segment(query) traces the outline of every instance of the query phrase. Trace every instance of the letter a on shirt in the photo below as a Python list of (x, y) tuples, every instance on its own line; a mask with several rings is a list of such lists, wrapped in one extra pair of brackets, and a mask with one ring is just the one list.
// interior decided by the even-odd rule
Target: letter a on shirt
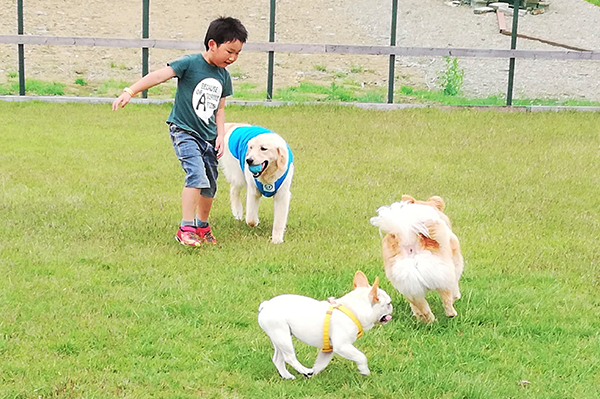
[(214, 114), (216, 109), (218, 109), (222, 91), (222, 86), (215, 78), (206, 78), (198, 83), (193, 91), (192, 100), (193, 108), (197, 116), (208, 125), (210, 117)]

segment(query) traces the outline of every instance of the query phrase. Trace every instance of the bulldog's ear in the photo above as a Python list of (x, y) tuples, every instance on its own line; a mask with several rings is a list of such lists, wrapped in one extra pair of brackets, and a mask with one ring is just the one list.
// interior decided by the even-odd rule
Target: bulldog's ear
[(415, 198), (409, 195), (402, 195), (401, 200), (410, 203), (415, 203)]
[(361, 271), (357, 271), (354, 277), (353, 284), (354, 290), (358, 287), (369, 287), (368, 279), (367, 278), (365, 274)]
[(284, 171), (286, 170), (287, 166), (287, 148), (283, 147), (277, 147), (278, 156), (277, 161), (277, 166), (279, 170)]
[(369, 295), (372, 301), (372, 303), (376, 303), (379, 302), (378, 293), (379, 282), (379, 278), (378, 275), (375, 279), (374, 283), (370, 292)]

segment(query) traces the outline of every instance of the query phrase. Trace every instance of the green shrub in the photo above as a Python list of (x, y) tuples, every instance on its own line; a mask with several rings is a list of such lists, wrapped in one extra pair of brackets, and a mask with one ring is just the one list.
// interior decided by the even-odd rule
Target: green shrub
[(458, 60), (457, 56), (452, 59), (449, 57), (444, 57), (446, 64), (446, 69), (438, 72), (437, 84), (441, 87), (444, 94), (452, 96), (458, 95), (461, 91), (464, 77), (464, 70), (458, 67)]

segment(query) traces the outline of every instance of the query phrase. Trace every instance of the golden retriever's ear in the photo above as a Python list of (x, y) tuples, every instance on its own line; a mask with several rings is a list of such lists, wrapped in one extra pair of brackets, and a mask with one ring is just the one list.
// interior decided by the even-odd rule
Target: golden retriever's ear
[(437, 196), (432, 196), (426, 201), (432, 204), (431, 205), (438, 209), (439, 211), (443, 211), (445, 207), (445, 205), (444, 201), (441, 197)]
[(361, 271), (357, 271), (354, 277), (353, 284), (354, 290), (358, 287), (369, 287), (368, 279), (367, 278), (365, 274)]
[(410, 203), (415, 203), (415, 198), (409, 195), (402, 195), (401, 200)]
[(374, 283), (370, 292), (369, 295), (371, 297), (372, 303), (375, 303), (379, 302), (378, 293), (379, 282), (379, 278), (378, 275), (375, 279)]
[(278, 170), (285, 171), (287, 167), (287, 148), (283, 147), (277, 147), (278, 156), (277, 163)]

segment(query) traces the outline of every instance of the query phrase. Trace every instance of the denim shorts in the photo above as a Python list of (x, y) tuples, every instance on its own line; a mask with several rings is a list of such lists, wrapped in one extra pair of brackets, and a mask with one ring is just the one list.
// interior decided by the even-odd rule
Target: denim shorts
[(217, 154), (213, 144), (202, 139), (194, 133), (183, 129), (171, 123), (169, 126), (171, 140), (176, 154), (186, 175), (185, 180), (185, 187), (199, 188), (202, 196), (212, 198), (215, 196), (217, 189), (218, 165)]

